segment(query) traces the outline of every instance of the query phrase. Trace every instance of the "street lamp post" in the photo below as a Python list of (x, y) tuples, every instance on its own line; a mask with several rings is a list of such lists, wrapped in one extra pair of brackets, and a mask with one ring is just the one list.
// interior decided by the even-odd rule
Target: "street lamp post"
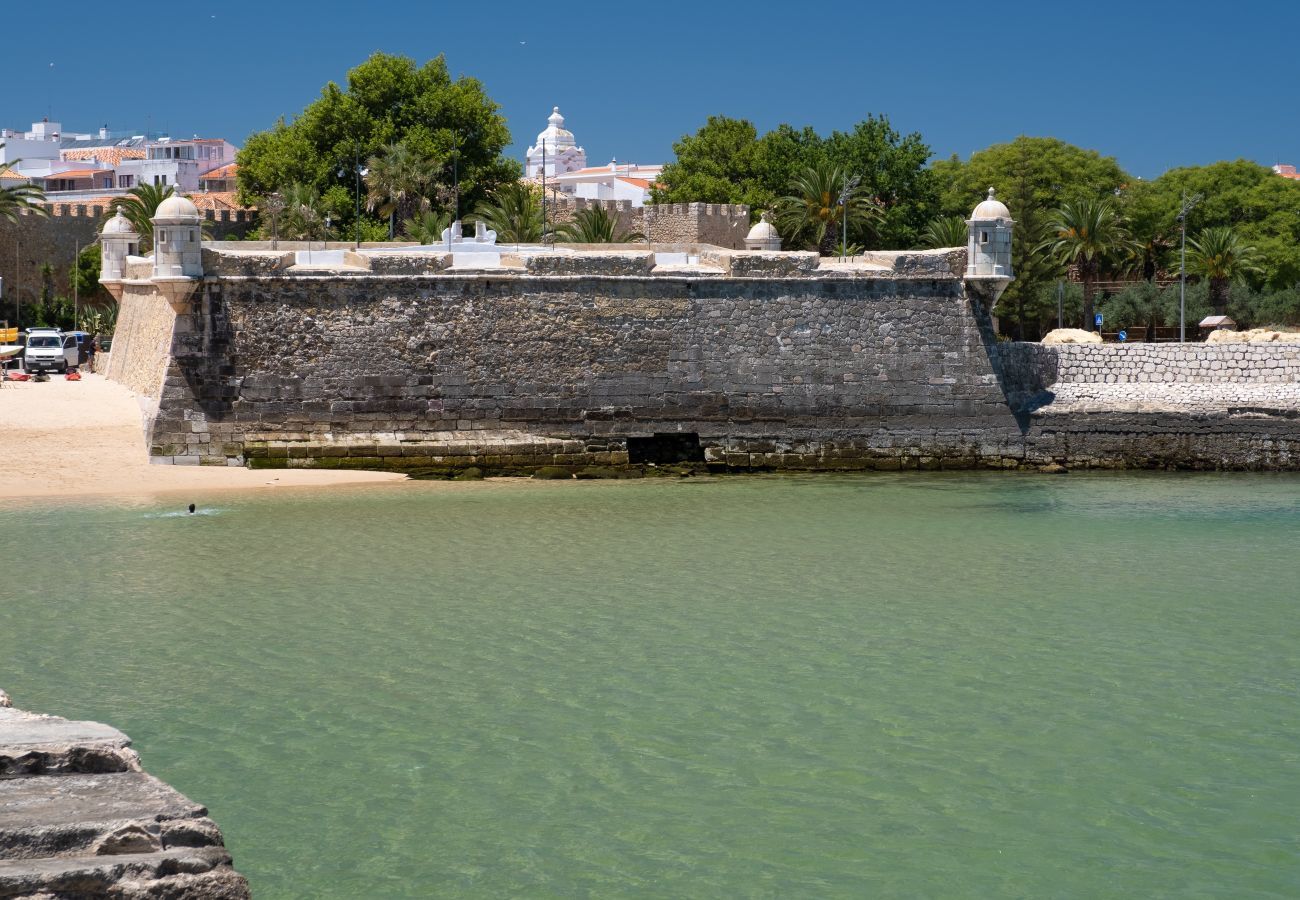
[[(354, 144), (354, 172), (355, 180), (354, 199), (355, 203), (354, 214), (354, 250), (359, 250), (361, 234), (360, 205), (360, 195), (362, 171), (359, 161), (359, 145)], [(344, 174), (344, 170), (341, 166), (337, 172), (341, 180)]]
[(1181, 237), (1180, 244), (1180, 343), (1185, 343), (1185, 298), (1186, 276), (1186, 221), (1187, 215), (1191, 210), (1204, 196), (1198, 193), (1188, 197), (1184, 188), (1180, 211), (1177, 218), (1180, 224)]
[(845, 183), (839, 197), (839, 201), (841, 208), (842, 230), (841, 262), (847, 261), (847, 202), (850, 195), (861, 181), (861, 176), (855, 175)]
[(266, 206), (271, 215), (273, 234), (273, 250), (278, 250), (278, 216), (284, 207), (284, 202), (280, 193), (276, 191), (269, 195), (266, 201)]

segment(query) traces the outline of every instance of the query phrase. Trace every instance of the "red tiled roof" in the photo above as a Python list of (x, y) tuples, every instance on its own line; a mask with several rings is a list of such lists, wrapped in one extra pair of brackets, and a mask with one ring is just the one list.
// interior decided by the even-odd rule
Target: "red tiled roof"
[(61, 158), (65, 160), (96, 160), (102, 163), (116, 167), (123, 159), (146, 159), (146, 151), (142, 148), (120, 147), (98, 147), (96, 148), (82, 148), (68, 149), (61, 151)]
[(650, 181), (646, 179), (637, 178), (622, 176), (618, 176), (617, 180), (628, 183), (643, 189), (650, 189), (652, 185)]
[(217, 179), (228, 179), (236, 177), (238, 167), (238, 163), (230, 163), (208, 171), (200, 176), (200, 180)]
[(85, 170), (75, 170), (51, 173), (41, 177), (47, 180), (52, 179), (71, 179), (90, 178), (100, 174), (109, 175), (113, 174), (111, 170), (91, 169)]

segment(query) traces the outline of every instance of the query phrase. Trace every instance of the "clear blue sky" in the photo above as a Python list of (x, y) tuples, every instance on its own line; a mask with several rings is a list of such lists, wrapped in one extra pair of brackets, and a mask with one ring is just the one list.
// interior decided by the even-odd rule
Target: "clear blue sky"
[(1264, 163), (1300, 161), (1300, 122), (1293, 99), (1298, 68), (1294, 6), (1268, 2), (986, 2), (874, 3), (743, 2), (564, 3), (475, 0), (343, 4), (230, 0), (222, 3), (149, 6), (75, 2), (60, 4), (51, 25), (37, 7), (11, 11), (10, 26), (27, 19), (31, 33), (11, 32), (0, 66), (5, 85), (0, 124), (21, 128), (49, 113), (71, 131), (109, 127), (226, 137), (236, 142), (305, 107), (329, 79), (344, 83), (347, 70), (377, 49), (425, 60), (444, 52), (453, 73), (477, 76), (507, 116), (519, 157), (558, 104), (593, 164), (609, 160), (668, 162), (673, 141), (716, 113), (751, 119), (762, 131), (783, 121), (827, 131), (848, 127), (870, 113), (885, 114), (899, 131), (920, 131), (937, 156), (962, 155), (1022, 134), (1054, 136), (1114, 156), (1132, 173), (1149, 179), (1171, 167), (1244, 157)]

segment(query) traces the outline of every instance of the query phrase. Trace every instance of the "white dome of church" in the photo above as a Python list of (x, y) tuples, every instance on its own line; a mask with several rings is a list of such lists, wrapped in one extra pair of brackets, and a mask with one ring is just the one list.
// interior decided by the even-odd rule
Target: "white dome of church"
[(198, 209), (192, 201), (178, 193), (173, 193), (159, 204), (155, 213), (153, 219), (199, 219)]
[(537, 135), (536, 143), (527, 149), (525, 172), (526, 177), (553, 177), (558, 174), (576, 171), (586, 166), (586, 157), (584, 149), (578, 145), (572, 132), (564, 128), (565, 120), (557, 105), (548, 118), (548, 126)]
[(563, 128), (564, 120), (557, 105), (548, 119), (548, 127), (538, 134), (536, 143), (539, 147), (545, 141), (548, 151), (557, 150), (575, 146), (573, 133)]
[(987, 220), (1002, 219), (1011, 220), (1010, 210), (1001, 202), (995, 199), (995, 191), (994, 187), (989, 187), (987, 198), (976, 206), (971, 216), (972, 220)]

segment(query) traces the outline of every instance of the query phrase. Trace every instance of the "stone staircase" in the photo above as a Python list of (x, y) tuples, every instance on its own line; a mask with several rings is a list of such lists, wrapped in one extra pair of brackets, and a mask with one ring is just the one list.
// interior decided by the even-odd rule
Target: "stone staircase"
[(106, 725), (33, 714), (11, 708), (7, 696), (0, 690), (0, 900), (87, 900), (102, 897), (123, 900), (244, 900), (251, 896), (246, 879), (234, 870), (220, 831), (203, 808), (142, 769), (126, 735)]

